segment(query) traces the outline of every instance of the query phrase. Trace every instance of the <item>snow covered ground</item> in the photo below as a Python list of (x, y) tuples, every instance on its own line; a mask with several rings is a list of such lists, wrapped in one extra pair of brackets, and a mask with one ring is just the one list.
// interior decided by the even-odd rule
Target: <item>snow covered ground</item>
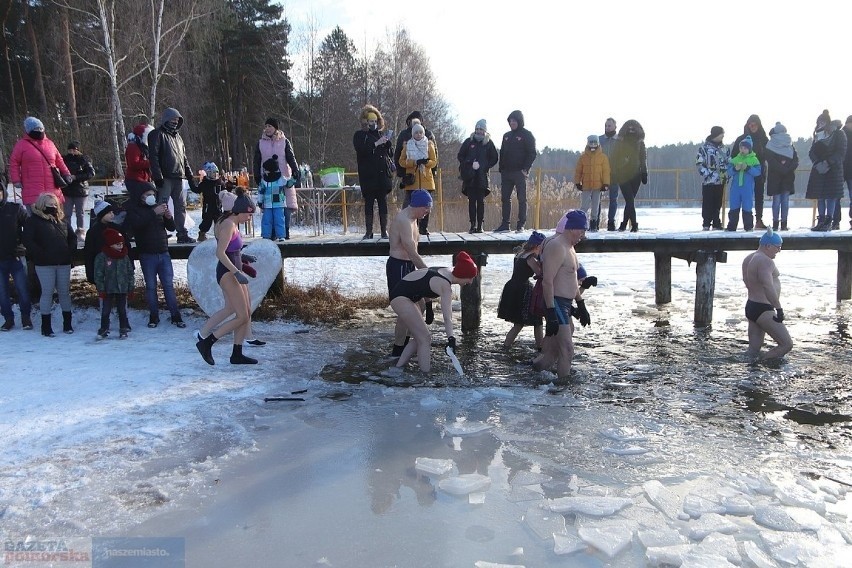
[[(147, 314), (132, 311), (130, 339), (94, 341), (99, 315), (93, 310), (75, 310), (75, 334), (49, 339), (18, 329), (0, 335), (0, 432), (5, 448), (0, 460), (0, 532), (5, 544), (31, 538), (176, 537), (185, 540), (185, 566), (483, 567), (492, 566), (847, 566), (852, 555), (849, 490), (852, 485), (852, 455), (845, 417), (852, 413), (847, 326), (850, 307), (834, 303), (836, 254), (784, 250), (776, 261), (782, 273), (782, 295), (796, 348), (782, 365), (750, 367), (742, 362), (745, 334), (738, 252), (719, 265), (713, 330), (702, 336), (690, 327), (695, 269), (673, 262), (673, 304), (655, 307), (651, 255), (584, 255), (581, 261), (602, 283), (587, 294), (594, 325), (577, 331), (577, 384), (563, 391), (549, 388), (550, 374), (534, 375), (526, 363), (532, 353), (528, 331), (508, 353), (496, 346), (510, 326), (490, 316), (480, 337), (460, 349), (469, 378), (451, 381), (448, 361), (439, 357), (435, 367), (447, 370), (447, 387), (409, 388), (383, 355), (391, 334), (390, 312), (365, 314), (359, 326), (331, 330), (289, 322), (255, 323), (255, 333), (271, 344), (250, 350), (262, 363), (252, 368), (227, 365), (227, 340), (213, 347), (219, 364), (207, 367), (195, 351), (190, 331), (204, 320), (187, 312), (188, 329), (146, 328)], [(306, 285), (331, 275), (346, 293), (384, 288), (384, 258), (285, 260), (287, 278)], [(696, 210), (640, 210), (640, 226), (664, 232), (695, 228)], [(484, 308), (493, 310), (511, 270), (511, 256), (494, 256), (483, 273)], [(323, 381), (324, 369), (337, 368), (337, 376), (361, 371), (358, 361), (368, 366), (367, 381)], [(792, 410), (826, 417), (820, 424), (791, 420)], [(811, 210), (795, 210), (793, 227), (808, 227)], [(304, 400), (263, 402), (270, 395)], [(449, 258), (433, 257), (431, 265), (448, 264)]]

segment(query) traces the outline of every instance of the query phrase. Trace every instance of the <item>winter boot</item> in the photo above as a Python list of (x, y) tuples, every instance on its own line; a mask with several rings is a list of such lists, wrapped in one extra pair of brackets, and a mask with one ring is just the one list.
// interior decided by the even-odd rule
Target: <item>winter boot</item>
[(366, 231), (364, 236), (361, 240), (372, 239), (373, 237), (373, 229), (374, 215), (372, 211), (365, 213), (365, 217)]
[(388, 239), (387, 226), (387, 222), (388, 218), (387, 214), (381, 214), (380, 212), (379, 219), (380, 217), (381, 239)]
[(14, 328), (14, 318), (10, 318), (5, 320), (4, 324), (0, 327), (0, 331), (8, 331)]
[(833, 216), (832, 221), (830, 228), (832, 230), (840, 230), (840, 219)]
[(754, 225), (754, 228), (764, 230), (768, 227), (764, 224), (761, 217), (757, 217), (756, 221)]
[(471, 222), (470, 225), (469, 234), (474, 234), (478, 231), (476, 231), (476, 226), (474, 222)]
[(67, 334), (73, 334), (74, 330), (72, 326), (71, 318), (73, 313), (69, 311), (63, 311), (63, 332)]
[(197, 239), (197, 242), (202, 242), (206, 240), (207, 238), (206, 232), (199, 232)]
[(618, 230), (620, 232), (622, 232), (626, 230), (627, 225), (627, 221), (624, 221), (619, 225)]
[[(754, 216), (752, 212), (743, 212), (742, 216), (743, 218), (743, 222), (744, 230), (748, 232), (751, 231), (755, 228)], [(761, 224), (765, 229), (765, 225)]]
[(780, 230), (783, 231), (787, 231), (788, 229), (788, 224), (786, 220), (782, 220), (780, 223)]
[(214, 365), (215, 363), (212, 354), (212, 345), (218, 340), (212, 332), (206, 337), (196, 342), (196, 346), (204, 361), (210, 365)]
[(773, 222), (772, 227), (774, 231), (778, 231), (779, 229), (779, 221), (776, 219), (774, 219)]
[(731, 232), (735, 232), (737, 229), (740, 213), (740, 209), (731, 209), (728, 213), (728, 224), (725, 231)]
[(826, 232), (830, 230), (831, 224), (831, 218), (826, 216), (820, 216), (816, 225), (810, 229), (813, 231), (820, 232)]
[(595, 220), (591, 220), (590, 223), (589, 231), (592, 232), (598, 232), (598, 227), (599, 221)]
[(242, 351), (243, 347), (240, 343), (240, 345), (234, 345), (230, 361), (231, 364), (257, 364), (259, 360), (245, 356)]
[(41, 318), (42, 320), (41, 332), (43, 336), (50, 337), (56, 337), (52, 329), (51, 320), (51, 314), (42, 314)]
[(608, 220), (607, 227), (607, 231), (615, 231), (616, 229), (614, 220)]
[(631, 227), (630, 232), (638, 232), (638, 223), (635, 221), (631, 221)]
[(484, 221), (480, 220), (477, 222), (476, 229), (475, 233), (483, 233), (483, 222)]
[(32, 322), (29, 314), (21, 315), (21, 319), (22, 329), (27, 330), (32, 330), (33, 328), (33, 324)]

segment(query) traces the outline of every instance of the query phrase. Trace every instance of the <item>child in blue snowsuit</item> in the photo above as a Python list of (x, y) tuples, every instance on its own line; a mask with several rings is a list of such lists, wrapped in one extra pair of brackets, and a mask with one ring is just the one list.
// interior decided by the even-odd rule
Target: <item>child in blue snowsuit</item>
[(296, 182), (295, 178), (283, 178), (278, 164), (277, 155), (273, 156), (262, 164), (263, 172), (258, 188), (259, 201), (263, 211), (261, 226), (261, 234), (262, 238), (280, 241), (289, 239), (290, 209), (288, 209), (286, 191), (290, 190), (295, 193), (293, 189)]
[(727, 231), (732, 232), (736, 231), (740, 215), (740, 210), (742, 209), (743, 226), (745, 231), (752, 231), (754, 226), (754, 219), (753, 214), (755, 178), (761, 175), (761, 166), (756, 154), (752, 153), (753, 143), (751, 136), (746, 136), (741, 142), (739, 148), (739, 154), (730, 160), (727, 171), (731, 184), (729, 196), (729, 207)]

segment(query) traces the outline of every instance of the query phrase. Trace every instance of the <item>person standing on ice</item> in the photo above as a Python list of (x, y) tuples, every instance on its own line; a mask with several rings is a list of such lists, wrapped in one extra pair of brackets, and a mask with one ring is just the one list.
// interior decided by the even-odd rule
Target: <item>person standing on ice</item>
[[(780, 300), (780, 288), (779, 272), (773, 260), (781, 250), (783, 242), (782, 237), (769, 228), (761, 238), (758, 250), (745, 258), (742, 267), (742, 277), (748, 292), (748, 298), (745, 308), (745, 314), (748, 321), (748, 334), (749, 342), (748, 355), (758, 360), (764, 360), (782, 357), (792, 349), (792, 339), (784, 324), (785, 316)], [(779, 344), (763, 354), (760, 353), (766, 333)]]

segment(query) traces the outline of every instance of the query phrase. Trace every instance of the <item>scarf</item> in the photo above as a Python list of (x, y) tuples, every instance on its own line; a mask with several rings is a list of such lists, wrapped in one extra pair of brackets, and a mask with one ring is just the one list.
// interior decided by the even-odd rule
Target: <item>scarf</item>
[(791, 137), (787, 132), (778, 133), (776, 132), (771, 135), (769, 140), (766, 145), (766, 149), (771, 151), (777, 154), (792, 159), (794, 152), (792, 145)]
[[(749, 167), (758, 166), (760, 162), (754, 152), (750, 152), (746, 155), (740, 154), (730, 159), (730, 163), (734, 166), (735, 171), (738, 164), (744, 164)], [(738, 185), (742, 187), (744, 179), (745, 169), (738, 171)]]
[(420, 141), (416, 140), (412, 137), (406, 144), (406, 151), (407, 159), (415, 161), (422, 159), (428, 159), (428, 149), (429, 141), (425, 136)]

